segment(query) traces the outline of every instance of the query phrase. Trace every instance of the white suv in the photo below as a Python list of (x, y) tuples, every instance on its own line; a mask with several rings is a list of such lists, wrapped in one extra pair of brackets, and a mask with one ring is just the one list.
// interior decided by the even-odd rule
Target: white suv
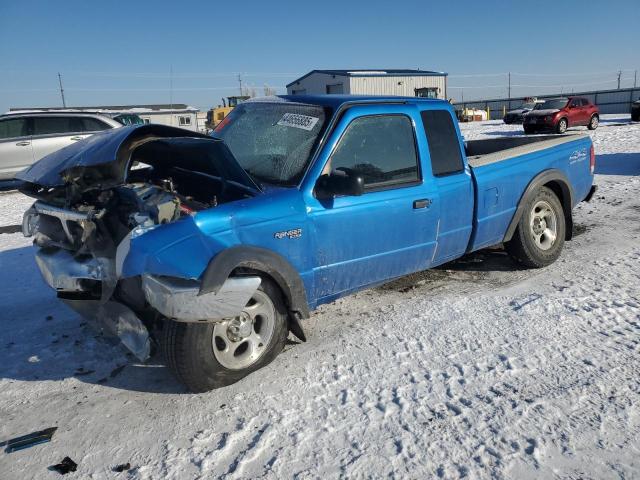
[(99, 131), (122, 127), (121, 123), (102, 115), (89, 113), (32, 111), (24, 111), (0, 115), (0, 180), (11, 179), (20, 171), (47, 155)]

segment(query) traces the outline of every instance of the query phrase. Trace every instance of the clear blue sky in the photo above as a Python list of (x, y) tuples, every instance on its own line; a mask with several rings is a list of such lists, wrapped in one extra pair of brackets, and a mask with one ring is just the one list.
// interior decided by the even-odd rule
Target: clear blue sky
[[(68, 105), (170, 102), (169, 73), (173, 67), (173, 103), (188, 103), (203, 109), (219, 103), (220, 97), (237, 93), (237, 73), (242, 73), (244, 81), (261, 93), (265, 83), (283, 93), (285, 84), (314, 68), (422, 68), (449, 72), (449, 87), (465, 86), (465, 99), (506, 95), (506, 72), (515, 72), (511, 83), (527, 87), (513, 87), (512, 96), (563, 91), (616, 87), (616, 71), (623, 69), (622, 86), (632, 86), (634, 70), (640, 69), (640, 0), (499, 1), (495, 0), (437, 1), (369, 1), (357, 2), (326, 0), (322, 2), (286, 1), (115, 1), (57, 1), (0, 0), (0, 113), (17, 106), (60, 106), (57, 72), (62, 74)], [(460, 100), (460, 89), (450, 88), (449, 95)]]

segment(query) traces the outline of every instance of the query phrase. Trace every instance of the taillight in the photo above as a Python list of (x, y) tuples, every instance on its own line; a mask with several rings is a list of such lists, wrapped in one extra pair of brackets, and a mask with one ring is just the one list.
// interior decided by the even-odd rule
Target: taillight
[(594, 146), (592, 143), (590, 150), (590, 172), (593, 176), (595, 169), (595, 153)]

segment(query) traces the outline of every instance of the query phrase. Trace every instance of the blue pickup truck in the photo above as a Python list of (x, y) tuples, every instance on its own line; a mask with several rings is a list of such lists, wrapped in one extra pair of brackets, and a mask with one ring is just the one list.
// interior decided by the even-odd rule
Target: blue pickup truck
[(274, 97), (240, 104), (209, 137), (180, 129), (157, 125), (134, 126), (103, 132), (50, 155), (20, 174), (22, 192), (37, 199), (24, 216), (23, 231), (37, 245), (36, 260), (44, 278), (64, 302), (107, 332), (117, 335), (125, 346), (143, 360), (157, 347), (176, 376), (193, 391), (200, 392), (227, 385), (266, 365), (282, 350), (288, 333), (306, 339), (301, 323), (315, 307), (351, 293), (448, 262), (475, 250), (502, 244), (516, 261), (529, 268), (543, 267), (555, 261), (572, 233), (572, 208), (593, 195), (594, 150), (589, 136), (579, 135), (498, 138), (464, 142), (451, 106), (443, 101), (412, 98), (327, 95)]

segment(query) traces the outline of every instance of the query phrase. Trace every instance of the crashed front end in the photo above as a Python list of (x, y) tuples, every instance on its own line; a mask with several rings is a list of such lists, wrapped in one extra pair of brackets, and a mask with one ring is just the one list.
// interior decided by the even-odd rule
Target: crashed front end
[(20, 175), (25, 183), (21, 191), (38, 199), (23, 217), (23, 234), (32, 238), (37, 248), (36, 261), (46, 283), (56, 291), (58, 297), (103, 332), (118, 337), (128, 349), (144, 362), (150, 355), (153, 335), (166, 319), (188, 322), (215, 322), (238, 315), (261, 283), (256, 276), (230, 277), (218, 291), (202, 294), (199, 280), (210, 259), (225, 246), (224, 242), (203, 234), (197, 223), (196, 214), (224, 203), (256, 195), (260, 191), (238, 169), (222, 142), (199, 136), (185, 138), (184, 130), (144, 126), (121, 129), (116, 134), (108, 135), (56, 152)]

